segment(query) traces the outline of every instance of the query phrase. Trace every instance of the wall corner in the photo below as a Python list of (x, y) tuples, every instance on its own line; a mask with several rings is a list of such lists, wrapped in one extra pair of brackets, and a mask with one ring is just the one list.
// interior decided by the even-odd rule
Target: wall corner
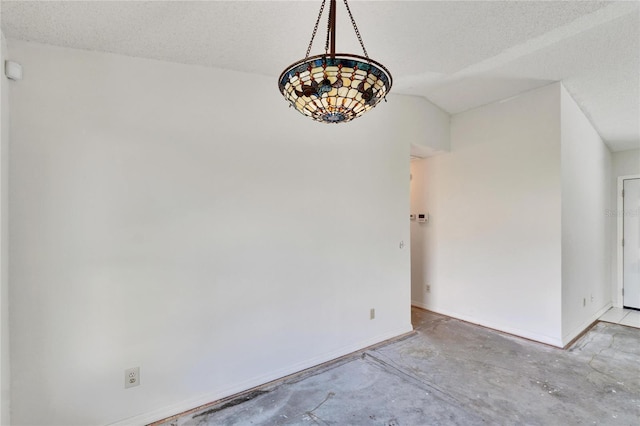
[(9, 90), (8, 81), (4, 74), (4, 62), (7, 55), (7, 45), (4, 35), (0, 30), (0, 64), (2, 64), (2, 72), (0, 76), (0, 199), (0, 396), (0, 425), (10, 425), (10, 404), (11, 400), (10, 379), (9, 317), (8, 312), (9, 308), (8, 261), (8, 158), (9, 134)]

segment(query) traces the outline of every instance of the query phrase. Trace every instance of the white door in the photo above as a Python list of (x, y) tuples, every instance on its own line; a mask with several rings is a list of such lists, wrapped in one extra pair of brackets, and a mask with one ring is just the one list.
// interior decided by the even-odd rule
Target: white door
[(624, 291), (623, 304), (626, 307), (640, 309), (640, 179), (625, 179), (623, 182), (624, 193), (623, 204), (623, 236), (624, 240), (623, 255), (623, 293)]

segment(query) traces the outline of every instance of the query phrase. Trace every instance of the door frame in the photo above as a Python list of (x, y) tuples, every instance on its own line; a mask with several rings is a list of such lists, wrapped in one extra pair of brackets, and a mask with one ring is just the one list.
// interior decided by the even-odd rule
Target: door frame
[(613, 304), (616, 307), (622, 308), (624, 303), (622, 291), (623, 289), (623, 274), (624, 276), (623, 261), (624, 255), (622, 243), (623, 238), (624, 206), (622, 192), (624, 186), (624, 180), (635, 179), (640, 179), (640, 174), (620, 176), (617, 179), (617, 189), (616, 193), (617, 203), (617, 237), (616, 241), (617, 253), (617, 289)]

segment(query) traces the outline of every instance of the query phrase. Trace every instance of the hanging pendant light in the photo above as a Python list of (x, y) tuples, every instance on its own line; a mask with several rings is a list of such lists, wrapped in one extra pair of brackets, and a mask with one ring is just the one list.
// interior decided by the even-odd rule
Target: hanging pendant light
[(312, 46), (327, 0), (323, 0), (312, 34), (305, 58), (286, 68), (279, 77), (279, 90), (288, 102), (301, 113), (317, 121), (328, 123), (338, 123), (351, 121), (377, 105), (388, 93), (392, 84), (391, 74), (383, 65), (369, 58), (361, 36), (346, 0), (344, 3), (357, 37), (365, 56), (340, 53), (335, 53), (336, 21), (336, 0), (330, 0), (330, 6), (326, 41), (324, 54), (309, 57)]

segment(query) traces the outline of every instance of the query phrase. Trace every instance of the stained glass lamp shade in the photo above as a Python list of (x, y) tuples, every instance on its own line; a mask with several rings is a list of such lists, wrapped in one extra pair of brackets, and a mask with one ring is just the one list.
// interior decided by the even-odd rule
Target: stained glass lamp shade
[(306, 57), (290, 66), (279, 76), (279, 90), (290, 105), (304, 115), (325, 123), (341, 123), (350, 121), (360, 116), (374, 107), (387, 96), (392, 84), (392, 77), (388, 70), (381, 64), (369, 58), (348, 5), (344, 0), (355, 30), (364, 52), (365, 56), (349, 54), (335, 53), (335, 0), (331, 1), (325, 54), (309, 57), (309, 53), (326, 0), (323, 0)]

